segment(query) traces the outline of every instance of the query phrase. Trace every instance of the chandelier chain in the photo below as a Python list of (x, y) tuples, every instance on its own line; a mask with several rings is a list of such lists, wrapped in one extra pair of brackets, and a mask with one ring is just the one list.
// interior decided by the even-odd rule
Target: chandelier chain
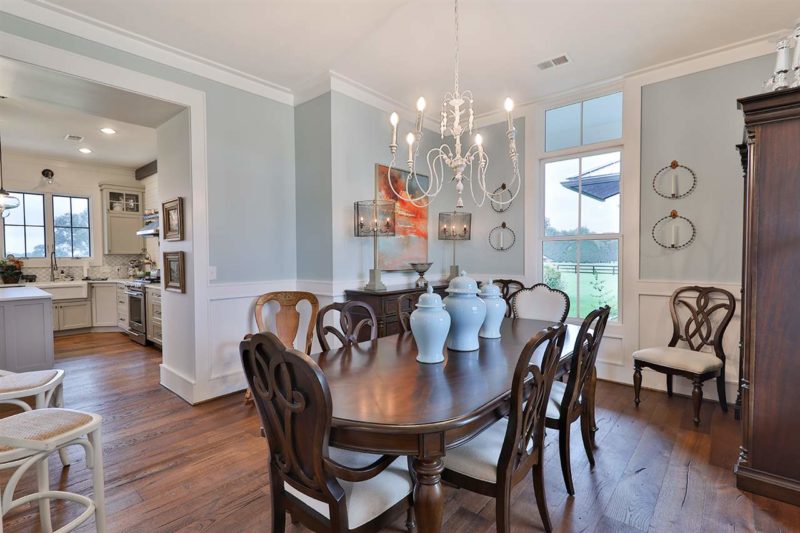
[(455, 26), (455, 63), (454, 80), (455, 96), (459, 95), (459, 54), (460, 50), (459, 33), (459, 19), (458, 0), (455, 0), (454, 14)]

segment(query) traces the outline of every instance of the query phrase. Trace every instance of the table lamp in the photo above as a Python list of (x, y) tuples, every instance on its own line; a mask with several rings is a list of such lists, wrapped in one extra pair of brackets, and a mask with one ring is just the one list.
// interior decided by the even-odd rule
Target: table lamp
[(439, 225), (438, 238), (441, 240), (453, 240), (453, 263), (450, 268), (450, 273), (447, 279), (448, 281), (455, 277), (459, 276), (460, 272), (459, 266), (456, 262), (456, 241), (470, 240), (471, 236), (471, 213), (464, 212), (460, 210), (450, 212), (439, 213)]
[(374, 259), (373, 267), (370, 271), (369, 282), (365, 285), (365, 290), (382, 291), (387, 289), (381, 280), (381, 273), (378, 262), (378, 237), (387, 237), (395, 235), (395, 201), (381, 200), (369, 200), (354, 202), (354, 233), (356, 237), (373, 237)]

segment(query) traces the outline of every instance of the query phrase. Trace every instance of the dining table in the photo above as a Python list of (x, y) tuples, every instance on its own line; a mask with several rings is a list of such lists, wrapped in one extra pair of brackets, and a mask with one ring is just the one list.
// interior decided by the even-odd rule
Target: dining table
[[(494, 339), (480, 338), (478, 351), (460, 352), (445, 349), (445, 361), (435, 364), (419, 363), (416, 359), (417, 349), (412, 332), (401, 333), (334, 349), (311, 355), (326, 376), (332, 399), (333, 416), (329, 444), (340, 448), (378, 454), (410, 456), (415, 476), (414, 509), (418, 532), (441, 532), (444, 501), (441, 479), (447, 450), (465, 443), (508, 413), (513, 374), (523, 347), (537, 332), (555, 324), (549, 321), (512, 318), (505, 318), (501, 327), (501, 337)], [(567, 324), (565, 344), (561, 357), (562, 366), (567, 368), (580, 327)], [(594, 373), (586, 392), (594, 427), (594, 389), (596, 378)], [(533, 364), (540, 364), (544, 346), (532, 359)]]

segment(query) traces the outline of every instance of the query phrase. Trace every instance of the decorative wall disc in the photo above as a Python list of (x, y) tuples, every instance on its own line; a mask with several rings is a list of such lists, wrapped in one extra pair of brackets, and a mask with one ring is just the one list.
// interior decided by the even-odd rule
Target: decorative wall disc
[[(680, 199), (689, 195), (695, 190), (697, 183), (697, 177), (694, 171), (688, 167), (680, 164), (677, 160), (673, 160), (669, 165), (662, 168), (655, 174), (652, 184), (654, 190), (659, 196), (669, 199)], [(669, 193), (665, 193), (664, 190), (669, 190)]]
[(514, 232), (504, 221), (501, 225), (494, 228), (489, 232), (488, 240), (490, 245), (494, 250), (501, 251), (506, 251), (514, 245), (516, 237)]
[(658, 220), (654, 225), (651, 231), (652, 238), (661, 248), (676, 250), (682, 249), (688, 246), (695, 240), (696, 234), (696, 228), (693, 222), (687, 218), (679, 215), (676, 210), (672, 210), (670, 214)]
[[(513, 196), (506, 183), (502, 183), (494, 192), (494, 199), (489, 198), (491, 207), (494, 211), (499, 213), (507, 211), (511, 206)], [(495, 201), (495, 199), (506, 203), (499, 203)]]

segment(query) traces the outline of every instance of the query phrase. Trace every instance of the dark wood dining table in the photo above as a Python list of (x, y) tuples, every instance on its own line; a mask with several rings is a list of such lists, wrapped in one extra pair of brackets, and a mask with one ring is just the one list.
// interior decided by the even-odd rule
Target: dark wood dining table
[[(473, 352), (446, 351), (445, 361), (437, 364), (423, 364), (416, 361), (417, 350), (413, 336), (409, 333), (389, 336), (312, 355), (326, 375), (332, 398), (333, 416), (330, 444), (342, 448), (372, 453), (411, 456), (416, 477), (414, 507), (418, 530), (422, 533), (441, 531), (444, 499), (440, 482), (447, 450), (464, 443), (507, 414), (513, 373), (523, 347), (537, 332), (554, 324), (548, 321), (506, 318), (502, 323), (500, 339), (480, 339), (480, 348)], [(579, 327), (568, 324), (562, 362), (570, 359)], [(541, 354), (534, 354), (534, 362), (541, 359)]]

